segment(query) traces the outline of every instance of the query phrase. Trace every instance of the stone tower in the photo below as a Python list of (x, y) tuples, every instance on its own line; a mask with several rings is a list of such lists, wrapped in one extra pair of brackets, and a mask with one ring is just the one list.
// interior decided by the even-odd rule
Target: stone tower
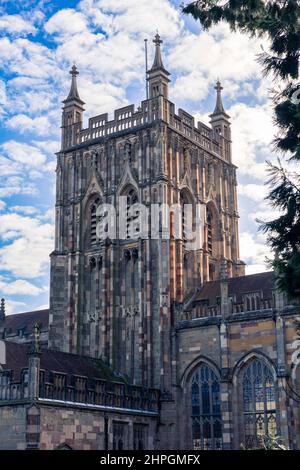
[[(154, 38), (155, 54), (153, 65), (148, 72), (149, 99), (142, 102), (136, 110), (133, 105), (115, 110), (112, 121), (106, 113), (90, 118), (86, 129), (82, 128), (84, 105), (79, 96), (76, 83), (77, 69), (73, 65), (71, 90), (64, 104), (62, 118), (62, 146), (57, 155), (57, 181), (55, 249), (51, 256), (50, 326), (50, 347), (66, 351), (102, 358), (130, 379), (132, 383), (158, 387), (165, 392), (170, 393), (175, 359), (174, 328), (203, 282), (219, 278), (221, 259), (226, 259), (229, 278), (244, 274), (244, 264), (239, 260), (237, 203), (236, 198), (236, 169), (231, 160), (231, 142), (229, 118), (222, 107), (221, 84), (217, 83), (217, 103), (209, 127), (199, 122), (195, 128), (194, 117), (181, 109), (176, 113), (174, 104), (168, 98), (169, 73), (164, 67), (161, 52), (161, 40), (158, 34)], [(186, 235), (186, 219), (183, 210), (180, 222), (180, 236), (175, 236), (174, 212), (162, 212), (162, 205), (183, 207), (189, 203), (193, 208), (193, 217), (197, 215), (201, 222), (198, 246), (191, 250)], [(119, 221), (116, 227), (116, 236), (104, 239), (98, 238), (97, 225), (103, 214), (97, 209), (107, 203), (115, 208), (118, 215), (126, 216), (125, 237), (119, 238)], [(157, 238), (151, 238), (150, 228), (143, 235), (137, 226), (138, 210), (131, 210), (133, 204), (142, 203), (146, 209), (146, 220), (153, 222), (152, 205), (158, 206)], [(125, 209), (120, 209), (120, 197), (125, 198)]]

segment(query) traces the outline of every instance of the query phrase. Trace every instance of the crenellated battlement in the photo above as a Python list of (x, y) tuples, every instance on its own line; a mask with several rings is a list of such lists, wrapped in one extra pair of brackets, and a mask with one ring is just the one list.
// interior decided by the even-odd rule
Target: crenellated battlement
[(166, 113), (166, 123), (176, 131), (191, 140), (204, 149), (221, 156), (220, 140), (220, 136), (210, 127), (199, 121), (196, 127), (194, 117), (185, 111), (179, 108), (177, 115), (175, 111), (175, 105), (171, 102), (160, 97), (142, 101), (136, 110), (133, 104), (114, 110), (114, 119), (108, 120), (108, 113), (95, 116), (89, 119), (87, 128), (81, 130), (78, 135), (77, 144), (88, 143), (96, 139), (108, 137), (130, 130), (135, 131), (138, 127), (150, 125), (156, 122), (160, 119), (160, 114), (161, 100), (169, 112)]
[(147, 70), (147, 99), (142, 101), (136, 110), (133, 104), (115, 110), (113, 119), (109, 120), (107, 113), (95, 116), (89, 119), (87, 128), (82, 129), (83, 121), (84, 102), (79, 97), (76, 78), (78, 74), (76, 66), (71, 69), (72, 80), (70, 92), (64, 103), (62, 121), (62, 151), (71, 150), (75, 147), (97, 143), (97, 141), (137, 131), (142, 127), (151, 126), (161, 122), (165, 124), (179, 134), (204, 150), (231, 163), (231, 137), (229, 117), (223, 107), (221, 94), (222, 88), (219, 80), (216, 85), (217, 99), (215, 108), (211, 116), (210, 127), (201, 122), (195, 123), (195, 118), (182, 109), (175, 110), (175, 106), (169, 99), (169, 90), (170, 74), (165, 68), (162, 60), (160, 47), (162, 42), (158, 33), (154, 38), (155, 50), (155, 57), (151, 69)]

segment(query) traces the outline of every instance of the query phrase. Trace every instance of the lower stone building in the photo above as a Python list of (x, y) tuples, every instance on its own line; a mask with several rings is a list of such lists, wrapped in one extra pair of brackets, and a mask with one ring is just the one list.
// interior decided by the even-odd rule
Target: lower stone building
[(133, 387), (123, 381), (99, 360), (39, 348), (38, 344), (31, 345), (29, 349), (22, 344), (0, 341), (0, 450), (9, 449), (17, 450), (32, 449), (48, 450), (59, 449), (93, 450), (152, 449), (157, 446), (158, 408), (159, 390), (147, 390), (137, 386)]
[[(125, 376), (113, 370), (99, 359), (47, 349), (40, 343), (38, 330), (39, 316), (43, 317), (44, 312), (28, 312), (28, 319), (35, 317), (36, 325), (27, 343), (10, 341), (8, 337), (0, 342), (0, 448), (5, 449), (125, 449), (233, 449), (262, 447), (267, 436), (277, 437), (290, 449), (300, 449), (300, 347), (299, 328), (300, 306), (289, 305), (274, 287), (273, 272), (205, 282), (179, 316), (185, 318), (177, 322), (170, 339), (172, 347), (172, 391), (145, 388), (130, 384)], [(20, 316), (24, 322), (25, 313)]]
[(178, 436), (178, 443), (184, 448), (210, 449), (215, 448), (232, 449), (261, 447), (266, 436), (277, 436), (291, 449), (300, 449), (300, 366), (299, 307), (288, 305), (282, 295), (274, 287), (273, 273), (263, 273), (205, 284), (186, 313), (186, 320), (180, 321), (176, 330), (176, 359), (177, 365), (176, 386), (177, 429), (182, 431)]
[[(111, 120), (107, 113), (90, 117), (84, 129), (84, 104), (79, 95), (77, 84), (78, 71), (75, 65), (71, 69), (72, 80), (69, 94), (63, 102), (61, 149), (57, 152), (54, 250), (51, 254), (50, 310), (5, 317), (4, 301), (0, 310), (1, 359), (0, 384), (0, 447), (8, 449), (28, 448), (119, 449), (233, 449), (262, 447), (266, 438), (278, 436), (288, 448), (300, 449), (300, 418), (299, 414), (300, 376), (299, 341), (297, 322), (300, 317), (299, 305), (291, 305), (277, 290), (272, 272), (245, 276), (245, 263), (240, 259), (237, 196), (237, 169), (233, 162), (231, 124), (222, 102), (222, 87), (219, 80), (216, 85), (216, 104), (208, 127), (169, 100), (170, 74), (163, 65), (160, 35), (154, 38), (155, 48), (153, 65), (147, 72), (147, 98), (137, 107), (130, 105), (115, 110)], [(35, 346), (27, 356), (27, 347)]]

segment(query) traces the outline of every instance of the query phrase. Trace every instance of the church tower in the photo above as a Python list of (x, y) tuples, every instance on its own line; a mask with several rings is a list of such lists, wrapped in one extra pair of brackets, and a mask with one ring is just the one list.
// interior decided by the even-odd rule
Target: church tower
[[(50, 346), (56, 349), (102, 358), (122, 374), (126, 375), (131, 383), (161, 388), (165, 397), (171, 397), (176, 368), (176, 325), (187, 316), (192, 302), (203, 282), (218, 279), (222, 259), (226, 258), (229, 276), (243, 275), (243, 264), (239, 261), (236, 191), (236, 168), (231, 162), (230, 123), (222, 105), (220, 85), (217, 85), (217, 106), (211, 117), (212, 128), (199, 122), (196, 128), (193, 116), (181, 109), (176, 112), (175, 107), (168, 97), (169, 73), (163, 65), (160, 36), (156, 34), (154, 41), (155, 46), (153, 66), (147, 71), (149, 96), (137, 109), (132, 105), (115, 110), (113, 119), (109, 121), (107, 113), (89, 119), (87, 128), (82, 128), (83, 104), (78, 93), (76, 79), (78, 72), (74, 65), (71, 71), (72, 80), (70, 94), (64, 102), (61, 149), (57, 155), (57, 180), (55, 249), (51, 256), (50, 326)], [(102, 239), (97, 228), (107, 216), (111, 206), (116, 212), (116, 233)], [(194, 229), (195, 245), (190, 242), (189, 225)], [(139, 222), (142, 216), (149, 226), (143, 231)], [(191, 207), (191, 225), (185, 207)], [(175, 211), (181, 209), (179, 219)]]

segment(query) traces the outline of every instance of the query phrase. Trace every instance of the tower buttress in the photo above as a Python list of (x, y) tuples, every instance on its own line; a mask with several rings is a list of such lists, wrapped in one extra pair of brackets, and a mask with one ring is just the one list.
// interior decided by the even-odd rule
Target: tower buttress
[(222, 157), (227, 161), (231, 163), (232, 159), (231, 154), (231, 141), (230, 116), (225, 112), (222, 101), (222, 97), (221, 93), (223, 89), (219, 80), (218, 80), (215, 87), (216, 93), (217, 91), (216, 103), (214, 111), (210, 116), (211, 120), (210, 121), (212, 128), (215, 132), (215, 133), (219, 135), (221, 150)]
[(79, 143), (79, 133), (82, 128), (83, 116), (84, 109), (83, 106), (85, 104), (80, 98), (77, 87), (77, 80), (76, 78), (79, 73), (75, 65), (73, 65), (69, 73), (71, 74), (72, 78), (70, 91), (68, 97), (63, 101), (62, 124), (62, 140), (61, 145), (63, 150)]

